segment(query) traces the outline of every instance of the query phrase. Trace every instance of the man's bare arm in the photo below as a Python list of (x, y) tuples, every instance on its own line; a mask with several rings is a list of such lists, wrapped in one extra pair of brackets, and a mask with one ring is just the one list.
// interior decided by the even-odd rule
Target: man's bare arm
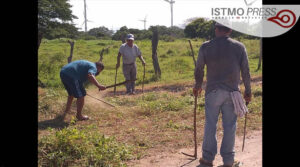
[(122, 54), (119, 52), (117, 57), (117, 61), (116, 68), (119, 68), (120, 64), (120, 59)]
[(241, 74), (242, 78), (245, 88), (244, 97), (245, 101), (250, 102), (251, 100), (251, 79), (249, 67), (247, 52), (245, 46), (242, 50), (242, 55), (241, 70)]
[(101, 90), (105, 90), (106, 89), (105, 86), (98, 84), (100, 83), (96, 80), (95, 76), (89, 73), (88, 76), (88, 80), (96, 86)]
[(145, 62), (142, 56), (140, 54), (138, 57), (141, 61), (144, 66), (145, 64)]

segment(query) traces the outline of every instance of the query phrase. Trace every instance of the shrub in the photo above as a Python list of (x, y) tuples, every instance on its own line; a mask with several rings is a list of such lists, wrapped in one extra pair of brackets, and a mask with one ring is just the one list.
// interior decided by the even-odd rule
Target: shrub
[(160, 96), (156, 93), (152, 92), (150, 93), (148, 93), (148, 94), (144, 96), (144, 100), (147, 101), (153, 101), (158, 99), (159, 97)]
[(160, 39), (166, 42), (174, 42), (175, 41), (175, 37), (167, 35), (164, 35), (160, 36)]
[(262, 96), (262, 89), (261, 88), (257, 88), (253, 90), (253, 95), (254, 97), (261, 96)]
[(75, 164), (79, 166), (104, 166), (102, 167), (111, 166), (127, 166), (121, 162), (127, 160), (131, 158), (131, 152), (129, 147), (125, 145), (116, 142), (115, 138), (111, 137), (106, 137), (100, 134), (95, 131), (80, 130), (76, 128), (72, 127), (68, 127), (50, 135), (42, 137), (39, 141), (38, 153), (39, 161), (39, 166), (71, 166)]
[(168, 49), (167, 54), (173, 54), (175, 52), (170, 49)]

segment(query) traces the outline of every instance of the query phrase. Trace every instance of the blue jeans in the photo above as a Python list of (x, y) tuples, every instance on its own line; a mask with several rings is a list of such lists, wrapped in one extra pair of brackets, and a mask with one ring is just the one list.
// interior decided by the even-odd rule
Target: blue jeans
[(213, 161), (217, 152), (217, 146), (216, 133), (218, 118), (220, 111), (222, 114), (223, 136), (220, 151), (220, 153), (223, 159), (223, 164), (229, 164), (234, 162), (234, 157), (235, 153), (234, 149), (235, 139), (236, 127), (237, 117), (234, 112), (234, 108), (232, 100), (229, 91), (224, 90), (220, 89), (215, 89), (205, 95), (205, 126), (203, 142), (202, 149), (202, 157), (206, 160)]

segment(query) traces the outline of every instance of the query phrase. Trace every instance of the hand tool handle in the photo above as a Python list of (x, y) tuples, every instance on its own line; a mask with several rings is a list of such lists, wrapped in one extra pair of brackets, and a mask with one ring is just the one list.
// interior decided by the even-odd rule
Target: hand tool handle
[[(117, 76), (117, 72), (118, 68), (116, 67), (115, 82), (115, 84), (116, 85)], [(115, 86), (114, 87), (114, 96), (116, 92), (116, 86)]]

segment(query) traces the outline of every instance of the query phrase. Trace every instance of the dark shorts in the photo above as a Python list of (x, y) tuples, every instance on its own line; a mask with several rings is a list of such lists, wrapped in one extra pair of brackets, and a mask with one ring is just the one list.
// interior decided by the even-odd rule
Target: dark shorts
[(74, 79), (68, 76), (63, 73), (60, 73), (60, 77), (63, 84), (68, 93), (69, 96), (74, 96), (75, 98), (79, 98), (85, 96), (86, 96), (86, 92), (84, 88), (83, 83), (79, 80)]

